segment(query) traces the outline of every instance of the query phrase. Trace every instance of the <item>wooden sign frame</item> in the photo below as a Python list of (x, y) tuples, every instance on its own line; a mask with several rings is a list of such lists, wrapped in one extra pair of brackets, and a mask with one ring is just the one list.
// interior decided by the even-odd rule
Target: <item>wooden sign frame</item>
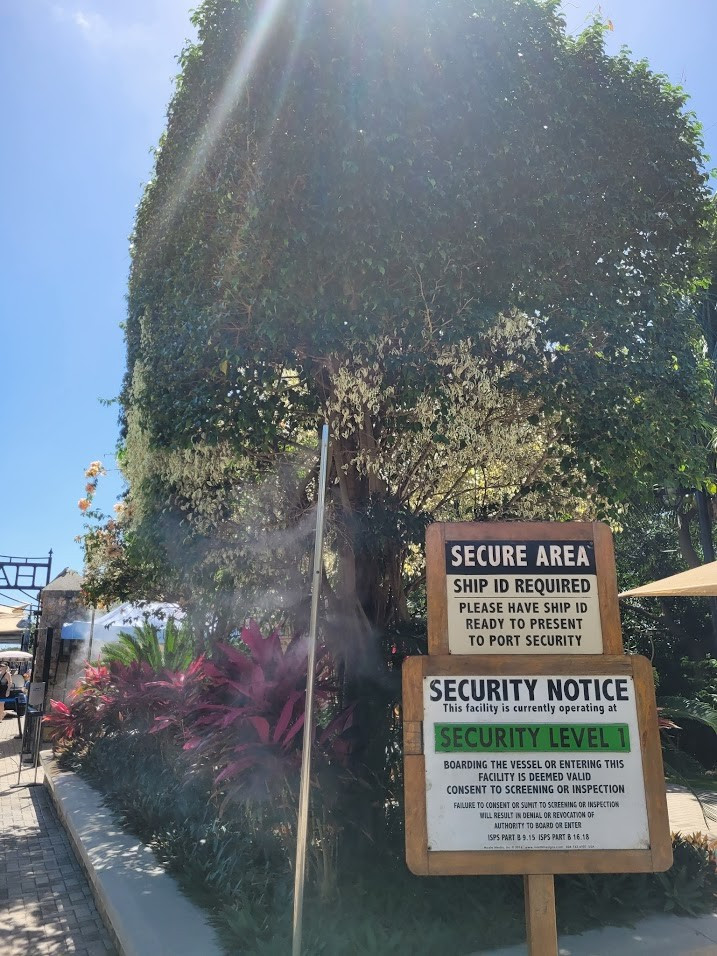
[[(652, 670), (649, 660), (636, 656), (565, 655), (540, 657), (530, 655), (507, 658), (503, 655), (478, 657), (467, 655), (407, 657), (403, 665), (403, 711), (406, 856), (408, 867), (415, 875), (540, 874), (576, 873), (654, 872), (667, 870), (673, 862)], [(426, 676), (474, 676), (478, 672), (482, 675), (588, 675), (621, 675), (633, 677), (649, 836), (649, 849), (601, 850), (527, 850), (431, 851), (428, 846), (425, 761), (423, 749), (424, 692), (423, 683)]]
[[(609, 526), (600, 522), (462, 522), (458, 523), (438, 523), (428, 526), (426, 533), (426, 565), (428, 648), (429, 655), (450, 654), (448, 634), (448, 609), (445, 552), (446, 541), (547, 541), (554, 540), (573, 541), (590, 540), (594, 541), (596, 572), (603, 647), (597, 654), (623, 654), (613, 541)], [(509, 654), (510, 660), (516, 660), (530, 656), (541, 656), (537, 650), (535, 655)], [(586, 659), (597, 655), (585, 654)]]

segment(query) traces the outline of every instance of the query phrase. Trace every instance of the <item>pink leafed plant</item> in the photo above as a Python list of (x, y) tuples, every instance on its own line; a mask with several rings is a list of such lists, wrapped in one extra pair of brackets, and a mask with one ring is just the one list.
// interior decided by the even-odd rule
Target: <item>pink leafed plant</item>
[[(261, 797), (290, 782), (298, 769), (303, 738), (307, 663), (307, 645), (305, 640), (296, 637), (284, 648), (277, 630), (264, 637), (253, 620), (241, 633), (240, 647), (224, 644), (215, 645), (211, 660), (204, 661), (202, 668), (206, 677), (201, 700), (193, 700), (193, 712), (184, 717), (185, 737), (183, 747), (196, 762), (214, 768), (214, 785), (230, 798)], [(337, 712), (337, 697), (326, 655), (321, 653), (317, 667), (317, 703), (318, 719), (314, 742), (318, 766), (344, 762), (350, 752), (354, 709), (352, 705)]]
[[(52, 713), (45, 719), (56, 747), (78, 753), (106, 735), (149, 733), (159, 736), (175, 749), (188, 770), (210, 772), (215, 793), (224, 800), (265, 797), (293, 784), (299, 764), (303, 737), (308, 644), (299, 637), (284, 644), (276, 630), (264, 637), (254, 620), (242, 629), (238, 646), (225, 643), (215, 644), (209, 657), (201, 656), (185, 671), (153, 670), (148, 664), (112, 662), (108, 667), (89, 667), (67, 704), (52, 701)], [(339, 707), (327, 655), (322, 651), (317, 666), (315, 764), (317, 771), (342, 768), (351, 752), (355, 707)]]

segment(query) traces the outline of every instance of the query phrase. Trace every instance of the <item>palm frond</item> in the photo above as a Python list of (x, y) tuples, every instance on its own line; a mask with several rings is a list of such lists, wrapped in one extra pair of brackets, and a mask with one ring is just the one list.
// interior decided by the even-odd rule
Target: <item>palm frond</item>
[(676, 722), (688, 720), (693, 720), (709, 727), (717, 734), (717, 710), (710, 705), (701, 701), (678, 697), (663, 697), (657, 702), (660, 712)]
[(196, 656), (197, 650), (195, 636), (189, 624), (184, 621), (180, 627), (171, 619), (166, 623), (164, 644), (160, 644), (158, 628), (148, 622), (135, 627), (133, 632), (120, 632), (117, 641), (107, 644), (102, 650), (102, 659), (108, 663), (114, 661), (127, 665), (134, 663), (144, 663), (157, 672), (165, 668), (175, 671), (182, 671), (187, 669)]

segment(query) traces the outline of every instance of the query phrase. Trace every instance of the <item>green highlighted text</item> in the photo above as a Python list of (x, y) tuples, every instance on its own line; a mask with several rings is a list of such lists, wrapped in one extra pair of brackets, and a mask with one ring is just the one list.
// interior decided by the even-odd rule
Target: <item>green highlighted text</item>
[(443, 753), (472, 752), (547, 752), (578, 751), (601, 752), (630, 752), (629, 728), (627, 724), (473, 724), (439, 723), (434, 725), (435, 751)]

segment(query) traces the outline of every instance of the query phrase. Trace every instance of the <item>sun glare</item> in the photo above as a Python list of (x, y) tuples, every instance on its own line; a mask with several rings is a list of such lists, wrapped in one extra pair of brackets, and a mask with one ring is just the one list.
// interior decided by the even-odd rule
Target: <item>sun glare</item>
[[(198, 138), (176, 188), (167, 202), (164, 216), (158, 218), (165, 231), (170, 228), (186, 197), (208, 160), (234, 107), (245, 89), (250, 75), (287, 0), (264, 0), (259, 7), (256, 19), (243, 45), (238, 49), (236, 58), (219, 97), (207, 119), (202, 134)], [(277, 109), (283, 98), (296, 57), (296, 48), (300, 38), (298, 34), (285, 73), (285, 77), (277, 97)]]

